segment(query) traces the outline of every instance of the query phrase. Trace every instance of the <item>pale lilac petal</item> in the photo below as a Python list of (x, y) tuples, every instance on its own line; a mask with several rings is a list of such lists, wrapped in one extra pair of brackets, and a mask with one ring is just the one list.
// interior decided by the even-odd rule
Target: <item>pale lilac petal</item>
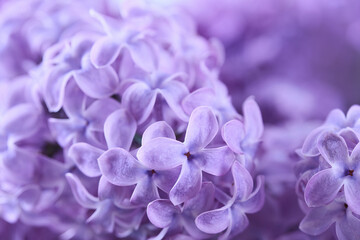
[(153, 176), (154, 183), (162, 190), (168, 193), (169, 193), (171, 189), (175, 184), (180, 174), (181, 170), (181, 166), (179, 166), (177, 167), (172, 169), (161, 171), (157, 170), (155, 174)]
[(150, 125), (144, 132), (142, 138), (142, 145), (144, 145), (150, 142), (154, 139), (158, 137), (163, 137), (173, 139), (175, 139), (175, 134), (172, 128), (164, 121), (159, 121)]
[(65, 89), (68, 82), (72, 77), (71, 69), (67, 66), (66, 67), (58, 68), (51, 71), (46, 78), (46, 79), (43, 86), (44, 95), (44, 99), (48, 108), (51, 112), (56, 112), (60, 110), (63, 104), (65, 92)]
[(21, 190), (22, 192), (17, 196), (18, 198), (19, 203), (22, 209), (26, 210), (27, 211), (33, 211), (39, 201), (41, 193), (41, 188), (40, 190), (39, 186), (33, 185), (28, 185)]
[(231, 209), (231, 230), (230, 234), (234, 236), (244, 231), (247, 226), (249, 225), (249, 221), (247, 217), (241, 209), (241, 208), (236, 205), (234, 205)]
[[(344, 185), (344, 187), (345, 197), (350, 209), (355, 213), (358, 214), (360, 214), (360, 181), (356, 179), (347, 179)], [(354, 177), (349, 177), (352, 178)]]
[(108, 116), (105, 122), (104, 127), (104, 133), (108, 148), (112, 148), (117, 147), (123, 148), (127, 150), (130, 149), (132, 142), (136, 132), (137, 126), (135, 119), (124, 109), (119, 109), (114, 112)]
[(160, 137), (154, 139), (150, 142), (139, 149), (137, 153), (137, 158), (146, 166), (151, 169), (160, 170), (166, 170), (174, 168), (182, 164), (186, 159), (185, 153), (186, 153), (184, 145), (180, 142), (176, 141), (177, 140), (166, 138)]
[(341, 128), (345, 126), (346, 120), (346, 118), (343, 112), (339, 109), (334, 109), (336, 110), (333, 110), (329, 113), (327, 118), (325, 122), (325, 125), (333, 127)]
[(201, 106), (195, 109), (192, 113), (190, 117), (189, 122), (186, 133), (185, 138), (184, 144), (187, 146), (190, 153), (195, 152), (205, 147), (213, 140), (216, 135), (218, 131), (218, 123), (216, 118), (210, 107)]
[(161, 228), (165, 228), (169, 226), (172, 222), (173, 221), (176, 214), (180, 213), (180, 209), (172, 204), (169, 200), (161, 199), (151, 202), (147, 207), (147, 215), (151, 223), (155, 225), (156, 227)]
[(104, 124), (107, 117), (112, 113), (118, 109), (120, 109), (120, 105), (121, 106), (119, 102), (113, 99), (109, 98), (105, 99), (101, 99), (94, 102), (86, 109), (84, 113), (84, 117), (88, 120), (89, 124), (88, 128), (92, 130), (100, 131), (103, 132), (104, 130)]
[(321, 171), (312, 176), (306, 186), (304, 195), (306, 203), (310, 207), (318, 207), (329, 203), (334, 200), (337, 195), (343, 184), (343, 180), (334, 174), (333, 168), (329, 168)]
[(80, 118), (82, 117), (86, 102), (86, 96), (81, 90), (78, 86), (75, 81), (69, 81), (69, 82), (66, 88), (64, 101), (63, 104), (63, 108), (65, 113), (68, 118)]
[(155, 70), (157, 66), (157, 60), (156, 55), (152, 47), (148, 42), (143, 40), (144, 41), (139, 41), (133, 42), (130, 44), (126, 46), (135, 64), (142, 69), (148, 72), (151, 72)]
[(50, 118), (48, 121), (49, 127), (51, 132), (56, 138), (56, 139), (60, 146), (64, 147), (71, 143), (74, 138), (76, 135), (77, 131), (83, 131), (86, 125), (86, 122), (81, 120), (82, 119), (60, 119)]
[(205, 87), (207, 88), (202, 88), (198, 89), (190, 94), (191, 95), (186, 96), (182, 102), (182, 105), (185, 112), (189, 115), (190, 115), (192, 111), (196, 108), (200, 106), (207, 106), (211, 107), (213, 102), (216, 101), (216, 96), (215, 91), (211, 88), (209, 88)]
[(86, 143), (76, 143), (70, 147), (68, 154), (69, 158), (72, 159), (77, 166), (86, 176), (93, 177), (97, 177), (101, 175), (97, 160), (101, 155), (104, 151)]
[(311, 208), (310, 207), (310, 211), (309, 211), (301, 222), (299, 226), (300, 230), (306, 233), (314, 236), (319, 235), (327, 230), (337, 219), (340, 213), (341, 214), (343, 210), (340, 208), (344, 208), (343, 204), (334, 203), (323, 207)]
[(241, 142), (244, 140), (246, 134), (245, 131), (245, 127), (243, 123), (237, 120), (231, 120), (224, 125), (222, 131), (222, 136), (224, 140), (231, 150), (237, 153), (242, 154), (243, 150), (241, 146)]
[(360, 169), (360, 144), (357, 144), (353, 150), (351, 154), (349, 165), (351, 165), (348, 167), (352, 168), (352, 170), (356, 169)]
[(1, 119), (0, 126), (0, 130), (16, 136), (28, 136), (30, 135), (39, 128), (40, 112), (34, 105), (25, 103), (23, 104), (19, 104), (11, 108), (5, 112)]
[(183, 211), (187, 211), (191, 212), (194, 216), (198, 215), (203, 212), (206, 211), (210, 210), (211, 207), (214, 206), (214, 200), (215, 188), (213, 183), (209, 182), (203, 182), (201, 189), (197, 195), (193, 198), (185, 202), (183, 207)]
[(241, 200), (248, 199), (248, 198), (251, 193), (253, 189), (253, 181), (251, 176), (249, 172), (243, 167), (239, 161), (235, 161), (232, 167), (232, 172), (234, 183), (234, 190), (233, 197), (236, 199)]
[(98, 196), (100, 200), (104, 200), (109, 199), (113, 200), (114, 204), (119, 207), (124, 208), (129, 207), (130, 205), (130, 199), (134, 189), (134, 186), (117, 186), (112, 184), (103, 176), (102, 176), (99, 181), (98, 192)]
[(73, 76), (80, 89), (88, 96), (95, 98), (103, 98), (108, 97), (116, 92), (119, 83), (119, 79), (114, 69), (110, 66), (106, 66), (102, 68), (97, 69), (91, 64), (88, 56), (84, 56), (82, 60), (82, 70), (75, 71)]
[(347, 122), (349, 127), (353, 127), (355, 124), (360, 118), (360, 106), (358, 105), (355, 105), (351, 106), (347, 113), (346, 118), (347, 118)]
[(230, 216), (230, 211), (227, 207), (223, 207), (225, 208), (222, 208), (206, 212), (203, 213), (198, 216), (195, 221), (197, 227), (202, 231), (206, 233), (212, 234), (216, 234), (221, 232), (224, 230), (229, 226), (230, 222), (231, 214)]
[(306, 137), (302, 147), (301, 152), (304, 156), (316, 156), (320, 154), (319, 151), (317, 143), (318, 143), (318, 140), (322, 133), (328, 129), (325, 127), (319, 127), (315, 129)]
[(122, 100), (123, 104), (140, 124), (144, 122), (150, 115), (155, 103), (156, 97), (157, 94), (149, 88), (146, 84), (138, 82), (134, 84), (127, 88), (123, 95)]
[(160, 198), (159, 195), (156, 185), (155, 185), (150, 176), (146, 176), (138, 182), (135, 188), (130, 200), (133, 204), (137, 205), (138, 204), (145, 205), (145, 206), (150, 202), (152, 201)]
[(357, 144), (359, 143), (359, 139), (356, 133), (355, 133), (353, 129), (349, 128), (344, 128), (346, 129), (342, 129), (339, 133), (339, 137), (340, 136), (344, 139), (349, 150), (354, 149)]
[(67, 172), (66, 177), (68, 182), (71, 188), (73, 194), (75, 198), (79, 204), (86, 208), (95, 209), (97, 208), (98, 204), (98, 199), (90, 194), (85, 188), (80, 181), (76, 175)]
[(351, 212), (347, 212), (346, 216), (340, 220), (336, 223), (336, 234), (339, 240), (358, 240), (360, 235), (360, 219), (354, 216)]
[(185, 121), (189, 118), (188, 117), (185, 113), (182, 107), (181, 103), (182, 101), (189, 93), (188, 89), (185, 84), (180, 82), (176, 80), (172, 80), (165, 83), (162, 87), (160, 91), (162, 95), (166, 101), (169, 106), (179, 118)]
[(319, 137), (318, 144), (318, 148), (321, 154), (329, 164), (333, 166), (335, 165), (339, 165), (341, 166), (349, 162), (348, 158), (349, 160), (348, 150), (344, 139), (338, 135), (330, 132), (326, 132)]
[(264, 127), (263, 123), (260, 109), (258, 105), (255, 100), (251, 97), (244, 102), (243, 107), (244, 120), (246, 136), (251, 142), (255, 142), (259, 141), (263, 133)]
[(245, 213), (255, 213), (259, 211), (260, 211), (264, 204), (265, 200), (265, 191), (264, 187), (265, 180), (264, 176), (258, 176), (257, 179), (257, 185), (254, 191), (250, 194), (249, 199), (244, 202), (240, 202), (241, 208)]
[(182, 166), (181, 172), (179, 177), (173, 188), (171, 190), (169, 194), (169, 197), (171, 201), (174, 205), (178, 205), (196, 196), (196, 195), (200, 190), (201, 188), (202, 176), (201, 170), (195, 165), (189, 161), (185, 161)]
[(207, 149), (205, 149), (200, 152), (196, 153), (193, 157), (194, 157), (193, 161), (197, 162), (196, 163), (203, 171), (216, 176), (220, 176), (223, 175), (229, 171), (235, 159), (235, 156), (233, 152), (226, 146), (223, 147)]
[(92, 63), (98, 68), (112, 64), (119, 55), (122, 47), (119, 43), (115, 42), (111, 37), (104, 37), (95, 42), (95, 43), (92, 47), (90, 53), (90, 58)]
[(135, 184), (147, 174), (144, 169), (141, 165), (130, 153), (123, 149), (119, 148), (114, 148), (107, 151), (102, 155), (98, 158), (99, 167), (101, 172), (106, 178), (110, 183), (120, 186), (129, 186)]

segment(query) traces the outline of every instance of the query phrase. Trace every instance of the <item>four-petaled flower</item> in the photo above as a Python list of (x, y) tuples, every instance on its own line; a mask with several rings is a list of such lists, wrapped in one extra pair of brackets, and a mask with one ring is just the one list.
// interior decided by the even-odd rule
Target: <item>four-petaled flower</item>
[(323, 157), (331, 167), (320, 171), (310, 178), (305, 189), (305, 200), (308, 206), (313, 207), (319, 207), (328, 204), (334, 200), (343, 186), (346, 201), (352, 211), (360, 215), (360, 201), (359, 197), (360, 189), (360, 144), (357, 144), (349, 157), (349, 151), (344, 139), (337, 134), (330, 132), (325, 132), (320, 136), (318, 144), (319, 151)]
[(263, 206), (265, 197), (264, 192), (264, 176), (257, 176), (257, 186), (254, 191), (254, 188), (253, 180), (249, 172), (237, 161), (232, 165), (232, 173), (234, 184), (233, 196), (231, 199), (225, 192), (218, 196), (218, 200), (225, 205), (221, 208), (205, 212), (198, 216), (195, 221), (197, 227), (204, 232), (211, 234), (216, 234), (228, 229), (219, 239), (228, 239), (229, 236), (234, 236), (240, 233), (248, 226), (249, 221), (245, 213), (254, 213), (260, 210)]
[(157, 171), (166, 170), (181, 166), (181, 172), (179, 177), (169, 193), (169, 198), (174, 205), (178, 205), (191, 198), (195, 197), (201, 188), (202, 178), (202, 171), (206, 172), (213, 175), (218, 176), (225, 174), (230, 168), (234, 160), (234, 155), (230, 149), (226, 146), (215, 148), (206, 148), (214, 138), (218, 131), (218, 123), (214, 114), (209, 107), (198, 107), (191, 114), (186, 132), (184, 143), (171, 138), (158, 137), (147, 143), (142, 146), (137, 153), (137, 157), (144, 165)]

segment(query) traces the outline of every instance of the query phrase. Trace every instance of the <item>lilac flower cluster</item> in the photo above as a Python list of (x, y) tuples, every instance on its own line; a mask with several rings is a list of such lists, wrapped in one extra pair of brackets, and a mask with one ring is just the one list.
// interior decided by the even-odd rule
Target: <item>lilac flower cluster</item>
[(0, 234), (10, 239), (112, 239), (116, 238), (137, 239), (230, 239), (243, 232), (249, 225), (248, 215), (258, 212), (264, 204), (264, 178), (256, 170), (256, 154), (263, 132), (261, 112), (254, 98), (250, 97), (243, 104), (242, 116), (234, 109), (225, 86), (219, 79), (219, 73), (224, 60), (222, 45), (215, 39), (208, 40), (198, 35), (193, 20), (177, 8), (165, 8), (143, 1), (66, 1), (17, 0), (0, 3), (1, 56), (0, 63), (0, 218)]
[(358, 239), (360, 232), (360, 203), (359, 199), (360, 187), (359, 172), (360, 154), (359, 156), (360, 146), (359, 140), (360, 108), (358, 105), (354, 105), (349, 110), (346, 115), (340, 110), (333, 110), (329, 115), (325, 123), (311, 132), (307, 137), (302, 148), (299, 152), (303, 159), (297, 163), (297, 170), (298, 178), (296, 190), (299, 197), (299, 202), (302, 209), (306, 214), (299, 227), (304, 232), (313, 236), (324, 235), (332, 231), (331, 228), (335, 227), (336, 237), (341, 240)]

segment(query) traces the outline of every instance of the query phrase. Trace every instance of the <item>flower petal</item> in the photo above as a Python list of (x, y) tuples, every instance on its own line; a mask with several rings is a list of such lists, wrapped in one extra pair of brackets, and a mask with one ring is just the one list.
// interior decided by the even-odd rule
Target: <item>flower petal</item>
[(249, 221), (247, 217), (238, 205), (233, 205), (231, 209), (231, 227), (230, 225), (231, 230), (230, 235), (233, 236), (234, 236), (244, 231), (249, 224)]
[(48, 108), (51, 112), (56, 112), (60, 110), (63, 104), (65, 92), (65, 89), (68, 82), (72, 77), (72, 69), (67, 66), (63, 66), (65, 67), (57, 68), (48, 73), (44, 82), (43, 89), (44, 95), (44, 99)]
[(180, 213), (180, 209), (172, 204), (169, 200), (164, 199), (160, 199), (152, 202), (147, 206), (147, 215), (151, 223), (160, 228), (165, 228), (169, 226), (172, 222), (176, 214)]
[(360, 106), (358, 105), (354, 105), (352, 106), (351, 106), (347, 113), (346, 117), (347, 119), (347, 123), (349, 127), (353, 127), (360, 117)]
[(344, 185), (344, 187), (345, 197), (350, 209), (355, 213), (358, 214), (360, 214), (360, 197), (359, 199), (360, 193), (360, 185), (359, 180), (355, 179), (347, 179)]
[(138, 204), (145, 205), (145, 206), (150, 202), (152, 201), (160, 198), (159, 195), (156, 185), (155, 185), (150, 176), (146, 176), (138, 182), (135, 188), (130, 200), (133, 204), (137, 205)]
[(257, 184), (256, 188), (250, 195), (247, 201), (240, 203), (242, 211), (246, 213), (255, 213), (259, 211), (263, 206), (265, 201), (265, 193), (264, 184), (265, 180), (264, 176), (258, 176), (257, 179)]
[(340, 128), (344, 127), (346, 122), (346, 118), (343, 112), (339, 109), (334, 109), (329, 113), (324, 125), (333, 127)]
[(190, 94), (191, 95), (186, 96), (182, 102), (182, 105), (185, 112), (189, 115), (190, 115), (193, 110), (197, 107), (202, 106), (207, 106), (211, 107), (212, 106), (216, 96), (214, 89), (206, 87), (198, 89)]
[(236, 153), (242, 154), (244, 150), (242, 149), (241, 144), (245, 137), (245, 127), (243, 123), (237, 120), (231, 120), (224, 125), (222, 131), (222, 136), (224, 140), (231, 150), (235, 152)]
[(344, 139), (338, 135), (330, 132), (326, 132), (320, 136), (318, 142), (318, 148), (321, 154), (329, 164), (333, 166), (335, 165), (339, 165), (341, 166), (349, 162), (349, 159), (348, 150)]
[(212, 182), (203, 182), (202, 185), (200, 192), (193, 198), (185, 202), (183, 207), (183, 211), (189, 211), (194, 216), (196, 216), (205, 211), (208, 211), (213, 205), (214, 207), (215, 200), (214, 202), (215, 188)]
[(232, 167), (232, 174), (234, 182), (234, 190), (233, 197), (236, 199), (241, 200), (248, 199), (249, 196), (253, 189), (253, 181), (251, 176), (249, 172), (242, 166), (240, 162), (236, 161), (235, 161)]
[(210, 107), (202, 106), (195, 109), (192, 113), (190, 117), (189, 122), (186, 133), (185, 138), (184, 144), (187, 146), (190, 153), (195, 152), (205, 147), (213, 140), (216, 135), (218, 131), (218, 123), (214, 114)]
[(108, 116), (105, 122), (104, 127), (104, 133), (108, 148), (120, 147), (128, 150), (130, 149), (137, 127), (135, 119), (124, 109), (119, 109), (114, 112)]
[(88, 96), (98, 99), (108, 97), (116, 92), (119, 83), (119, 79), (114, 69), (110, 66), (106, 66), (97, 70), (90, 62), (89, 56), (85, 55), (82, 60), (82, 70), (76, 71), (74, 73), (74, 78), (80, 89)]
[(208, 173), (216, 176), (220, 176), (223, 175), (228, 172), (232, 165), (235, 159), (235, 156), (233, 152), (226, 146), (223, 147), (207, 149), (205, 149), (195, 154), (194, 157), (193, 161), (195, 161), (198, 166), (204, 171)]
[(101, 131), (102, 133), (104, 130), (104, 124), (107, 117), (112, 113), (118, 109), (120, 109), (120, 103), (113, 99), (109, 98), (105, 99), (101, 99), (94, 102), (86, 109), (83, 115), (88, 120), (89, 124), (89, 128), (91, 128), (91, 130)]
[(360, 233), (360, 220), (356, 217), (350, 212), (348, 212), (345, 217), (336, 223), (336, 234), (339, 240), (355, 240), (359, 239)]
[(157, 65), (157, 60), (156, 55), (152, 47), (148, 42), (144, 40), (140, 40), (140, 41), (133, 42), (127, 45), (127, 49), (128, 49), (131, 56), (131, 57), (136, 65), (147, 72), (151, 72), (155, 70)]
[(144, 122), (150, 115), (155, 103), (156, 97), (157, 94), (149, 88), (146, 84), (138, 82), (132, 85), (126, 89), (123, 95), (122, 100), (123, 104), (140, 124)]
[(103, 37), (95, 42), (91, 49), (90, 54), (90, 58), (92, 63), (98, 68), (112, 64), (119, 55), (122, 47), (119, 43), (115, 42), (111, 37)]
[(121, 208), (127, 208), (131, 205), (130, 202), (130, 198), (133, 192), (134, 188), (134, 186), (117, 186), (112, 184), (103, 176), (102, 176), (99, 181), (98, 192), (98, 196), (101, 201), (103, 200), (110, 199), (114, 202), (115, 205)]
[(179, 166), (172, 169), (161, 171), (157, 170), (153, 177), (155, 183), (159, 188), (167, 193), (169, 193), (171, 189), (175, 184), (180, 174), (181, 170), (181, 166)]
[(70, 147), (68, 154), (69, 158), (73, 160), (77, 166), (86, 176), (91, 177), (96, 177), (101, 176), (101, 172), (100, 171), (97, 160), (101, 155), (104, 151), (86, 143), (76, 143)]
[(260, 139), (263, 133), (264, 127), (263, 123), (260, 109), (258, 105), (255, 100), (251, 97), (244, 101), (243, 107), (244, 121), (246, 135), (248, 139), (252, 142), (258, 142)]
[(327, 230), (337, 219), (342, 210), (341, 207), (344, 208), (343, 204), (339, 204), (335, 202), (331, 204), (326, 206), (314, 208), (311, 208), (299, 225), (300, 230), (306, 233), (314, 236), (319, 235)]
[(144, 132), (142, 138), (142, 145), (144, 145), (148, 143), (154, 139), (158, 137), (163, 137), (173, 139), (175, 139), (175, 134), (172, 128), (164, 121), (159, 121), (150, 125)]
[(202, 179), (202, 174), (200, 169), (194, 164), (189, 161), (185, 161), (182, 166), (181, 172), (179, 177), (173, 188), (171, 189), (169, 194), (169, 198), (174, 205), (178, 205), (196, 196), (196, 194), (200, 191), (201, 187)]
[(309, 207), (318, 207), (330, 203), (336, 196), (341, 188), (343, 184), (343, 180), (334, 174), (334, 170), (332, 168), (328, 168), (319, 172), (312, 176), (306, 186), (304, 194), (305, 200)]
[(135, 184), (142, 178), (147, 175), (146, 174), (144, 169), (141, 165), (130, 153), (123, 149), (119, 148), (114, 148), (107, 151), (99, 157), (98, 161), (100, 170), (101, 172), (106, 178), (109, 182), (115, 185), (122, 186), (129, 186)]
[(228, 207), (222, 207), (224, 208), (217, 209), (200, 214), (195, 220), (196, 226), (202, 231), (206, 233), (212, 234), (216, 234), (221, 232), (226, 229), (229, 225), (231, 216)]
[(138, 150), (137, 154), (137, 158), (146, 166), (151, 169), (160, 170), (166, 170), (174, 168), (182, 164), (186, 159), (185, 153), (186, 153), (184, 145), (182, 143), (172, 139), (160, 137), (154, 139), (150, 142), (148, 144), (144, 145)]
[(77, 176), (71, 173), (66, 173), (66, 178), (71, 188), (73, 194), (75, 198), (79, 204), (86, 208), (95, 209), (97, 208), (99, 200), (88, 192), (82, 184)]
[(328, 129), (329, 128), (323, 127), (319, 127), (315, 129), (306, 137), (302, 147), (301, 152), (304, 156), (316, 156), (320, 154), (319, 151), (317, 143), (318, 143), (318, 140), (322, 133)]
[(60, 119), (50, 118), (48, 121), (49, 128), (52, 134), (56, 139), (60, 146), (65, 147), (72, 142), (78, 131), (82, 131), (85, 127), (85, 122), (81, 121), (77, 119)]
[(359, 169), (360, 171), (360, 144), (357, 144), (353, 150), (351, 154), (349, 165), (350, 165), (349, 168), (354, 169)]
[(169, 106), (179, 118), (187, 122), (188, 118), (188, 117), (185, 113), (182, 107), (181, 103), (182, 101), (189, 93), (188, 89), (185, 84), (180, 82), (176, 80), (172, 80), (163, 84), (163, 85), (160, 91), (162, 95), (166, 101)]
[(19, 137), (23, 137), (28, 136), (35, 132), (39, 127), (39, 121), (41, 121), (40, 116), (40, 112), (34, 105), (26, 103), (22, 103), (24, 104), (19, 104), (11, 108), (2, 115), (1, 120), (0, 126), (0, 130), (9, 134)]

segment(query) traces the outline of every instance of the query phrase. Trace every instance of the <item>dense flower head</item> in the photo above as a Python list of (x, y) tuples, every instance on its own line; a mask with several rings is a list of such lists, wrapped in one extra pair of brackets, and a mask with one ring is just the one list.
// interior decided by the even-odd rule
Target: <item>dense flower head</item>
[[(30, 1), (24, 5), (19, 16), (7, 11), (25, 3), (18, 1), (4, 3), (1, 27), (5, 37), (0, 49), (6, 58), (1, 59), (0, 150), (0, 208), (1, 226), (11, 224), (11, 228), (2, 236), (12, 236), (12, 229), (18, 229), (19, 239), (35, 239), (32, 231), (43, 231), (48, 238), (75, 239), (112, 239), (116, 238), (139, 239), (206, 239), (235, 237), (246, 229), (250, 223), (248, 216), (260, 210), (264, 203), (264, 177), (255, 173), (255, 155), (263, 134), (263, 126), (261, 112), (254, 98), (250, 97), (243, 103), (243, 114), (238, 113), (233, 106), (226, 87), (219, 79), (219, 73), (224, 59), (222, 45), (215, 39), (208, 40), (198, 35), (193, 20), (178, 8), (163, 8), (145, 1), (106, 1), (102, 3), (75, 1), (58, 2)], [(214, 214), (219, 216), (220, 222), (211, 220)]]
[(304, 232), (314, 236), (319, 235), (329, 230), (331, 226), (335, 226), (336, 236), (340, 239), (357, 239), (360, 223), (359, 211), (360, 207), (359, 197), (359, 147), (360, 149), (358, 122), (360, 118), (358, 105), (354, 105), (349, 110), (346, 115), (341, 110), (333, 110), (329, 115), (325, 123), (312, 131), (306, 139), (302, 148), (299, 152), (303, 159), (297, 163), (296, 171), (298, 175), (297, 192), (301, 206), (306, 215), (300, 224), (300, 229)]
[(340, 109), (331, 109), (353, 104), (359, 97), (357, 93), (360, 41), (359, 4), (352, 1), (300, 0), (183, 1), (143, 0), (0, 0), (0, 239), (13, 240), (57, 239), (66, 240), (103, 240), (124, 239), (137, 240), (246, 239), (307, 240), (322, 239), (357, 240), (360, 232), (360, 105), (352, 105), (346, 114)]

